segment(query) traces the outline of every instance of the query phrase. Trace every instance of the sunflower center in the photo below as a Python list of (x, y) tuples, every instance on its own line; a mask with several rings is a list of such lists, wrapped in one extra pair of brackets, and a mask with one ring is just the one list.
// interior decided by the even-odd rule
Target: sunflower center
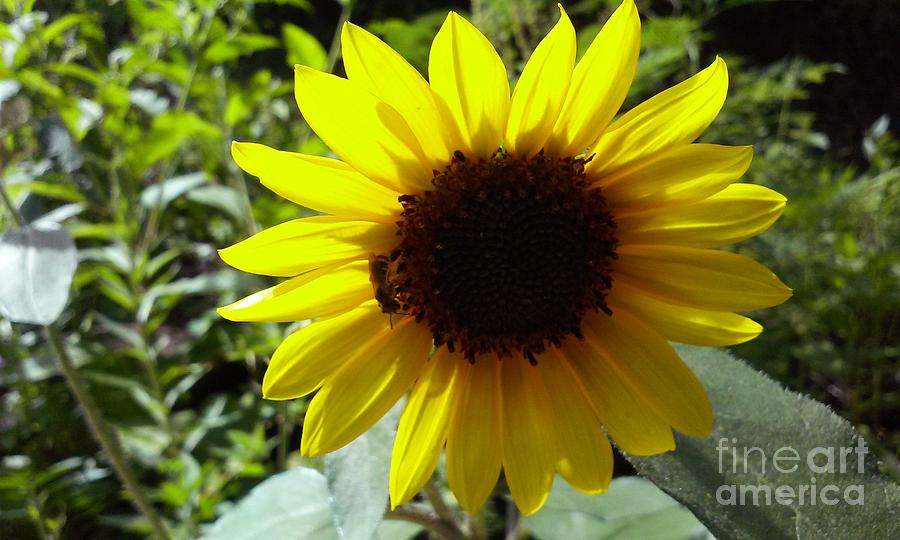
[(587, 309), (609, 312), (604, 299), (611, 284), (610, 263), (615, 257), (615, 226), (600, 189), (589, 189), (584, 176), (584, 159), (547, 157), (542, 153), (526, 159), (499, 152), (490, 159), (467, 160), (459, 151), (444, 171), (435, 171), (432, 190), (416, 196), (406, 195), (399, 197), (404, 209), (399, 227), (402, 240), (391, 256), (390, 289), (396, 292), (397, 305), (431, 329), (437, 347), (446, 344), (451, 351), (460, 350), (473, 362), (477, 354), (495, 353), (499, 357), (519, 353), (534, 362), (534, 355), (544, 351), (548, 345), (559, 346), (566, 335), (581, 337), (580, 322)]

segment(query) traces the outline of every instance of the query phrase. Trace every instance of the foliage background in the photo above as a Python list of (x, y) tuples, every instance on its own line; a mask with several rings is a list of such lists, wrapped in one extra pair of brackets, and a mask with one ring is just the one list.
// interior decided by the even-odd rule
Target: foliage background
[[(296, 464), (304, 402), (263, 402), (259, 386), (268, 356), (288, 329), (284, 325), (228, 323), (212, 311), (270, 282), (226, 269), (215, 250), (305, 211), (272, 195), (236, 168), (229, 156), (230, 140), (251, 140), (284, 149), (323, 154), (328, 150), (307, 128), (292, 102), (292, 63), (341, 72), (334, 30), (347, 17), (377, 33), (424, 72), (431, 39), (449, 8), (466, 12), (491, 37), (515, 78), (527, 55), (555, 19), (555, 3), (542, 0), (405, 1), (221, 0), (1, 0), (0, 14), (0, 166), (4, 184), (27, 221), (62, 222), (77, 240), (80, 262), (69, 304), (60, 321), (69, 349), (105, 414), (115, 426), (140, 479), (177, 538), (191, 538), (263, 479)], [(753, 315), (767, 331), (733, 352), (790, 387), (825, 402), (858, 427), (896, 479), (900, 423), (900, 319), (900, 141), (900, 75), (895, 56), (900, 47), (900, 1), (638, 0), (644, 23), (641, 64), (625, 108), (696, 72), (719, 53), (729, 62), (732, 84), (725, 110), (703, 138), (726, 144), (754, 144), (757, 153), (746, 180), (770, 186), (790, 198), (786, 214), (767, 234), (737, 247), (769, 265), (796, 293), (786, 305)], [(39, 327), (0, 321), (0, 536), (7, 538), (119, 538), (147, 533), (84, 426), (83, 418), (57, 371)], [(583, 52), (618, 0), (585, 0), (568, 4)], [(634, 474), (625, 460), (618, 460), (616, 475)]]

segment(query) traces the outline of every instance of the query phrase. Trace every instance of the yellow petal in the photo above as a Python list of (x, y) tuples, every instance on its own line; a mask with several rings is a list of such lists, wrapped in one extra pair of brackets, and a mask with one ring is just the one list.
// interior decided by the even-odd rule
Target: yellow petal
[(431, 347), (431, 333), (411, 318), (406, 317), (372, 336), (368, 343), (358, 349), (356, 354), (323, 382), (321, 388), (311, 401), (305, 417), (300, 452), (305, 456), (317, 456), (337, 449), (347, 444), (370, 428), (388, 411), (407, 390), (420, 373)]
[(474, 364), (469, 364), (460, 354), (451, 356), (456, 359), (459, 371), (459, 390), (449, 428), (446, 450), (446, 472), (449, 485), (463, 509), (472, 514), (477, 513), (493, 490), (499, 477), (501, 466), (500, 396), (499, 379), (500, 363), (490, 357), (478, 359)]
[(700, 346), (728, 346), (746, 342), (754, 338), (761, 333), (762, 327), (751, 319), (729, 312), (703, 310), (669, 303), (645, 293), (638, 288), (629, 284), (626, 278), (618, 276), (606, 300), (615, 314), (621, 308), (631, 313), (668, 340)]
[(259, 178), (262, 184), (280, 196), (302, 206), (329, 214), (374, 221), (395, 222), (401, 209), (398, 201), (399, 193), (373, 182), (343, 162), (333, 159), (276, 150), (262, 144), (233, 142), (231, 147), (233, 158), (240, 168), (250, 174)]
[(602, 187), (602, 193), (613, 207), (636, 208), (656, 208), (701, 200), (720, 191), (743, 175), (749, 166), (754, 152), (750, 146), (737, 147), (706, 144), (691, 144), (677, 146), (645, 160), (638, 160), (632, 165), (596, 180), (596, 184)]
[(623, 244), (667, 244), (703, 248), (719, 247), (738, 242), (757, 235), (769, 228), (783, 212), (786, 200), (782, 195), (766, 187), (750, 184), (732, 184), (719, 193), (704, 200), (663, 210), (653, 209), (616, 217), (618, 239)]
[(640, 45), (640, 19), (633, 0), (625, 0), (609, 19), (575, 68), (565, 103), (546, 145), (547, 151), (553, 155), (578, 155), (597, 140), (620, 107), (626, 96), (636, 69)]
[(262, 391), (266, 399), (279, 400), (294, 399), (308, 394), (318, 388), (327, 376), (340, 368), (376, 335), (389, 326), (388, 316), (384, 315), (376, 303), (372, 301), (343, 315), (308, 325), (290, 335), (279, 345), (270, 361), (263, 380)]
[(311, 271), (270, 288), (253, 294), (227, 306), (218, 309), (217, 313), (224, 318), (232, 321), (257, 322), (286, 322), (317, 318), (326, 318), (343, 313), (372, 298), (374, 293), (369, 278), (370, 271), (368, 261), (356, 261), (341, 267), (331, 266)]
[(591, 174), (598, 176), (607, 174), (636, 160), (651, 155), (675, 145), (689, 143), (695, 140), (716, 117), (725, 100), (728, 84), (727, 69), (723, 60), (717, 57), (713, 64), (693, 77), (656, 95), (633, 109), (611, 124), (590, 152), (594, 157), (587, 167)]
[(612, 361), (612, 367), (629, 386), (649, 403), (659, 416), (680, 432), (697, 437), (705, 437), (710, 434), (713, 424), (712, 408), (702, 384), (667, 342), (626, 311), (619, 309), (610, 317), (602, 314), (585, 318), (583, 325), (585, 336)]
[(575, 30), (563, 8), (559, 5), (560, 19), (552, 30), (538, 45), (528, 61), (516, 85), (511, 99), (509, 118), (506, 134), (507, 147), (511, 153), (527, 157), (538, 152), (543, 146), (555, 123), (566, 97), (575, 60), (576, 44)]
[(352, 81), (297, 65), (295, 69), (295, 96), (301, 112), (312, 130), (342, 159), (363, 175), (395, 191), (403, 193), (413, 193), (427, 188), (433, 175), (414, 134), (401, 115), (393, 108)]
[(674, 437), (669, 425), (623, 378), (612, 366), (613, 361), (605, 356), (592, 341), (586, 338), (584, 342), (570, 339), (564, 342), (560, 353), (568, 362), (579, 380), (584, 387), (595, 412), (612, 438), (623, 451), (636, 455), (652, 455), (675, 449)]
[(749, 257), (724, 251), (657, 245), (624, 245), (617, 248), (618, 260), (615, 264), (615, 272), (631, 278), (631, 282), (642, 290), (667, 301), (703, 309), (726, 311), (745, 311), (778, 305), (788, 299), (793, 292), (769, 270)]
[(290, 221), (264, 230), (249, 238), (225, 249), (219, 250), (219, 256), (225, 263), (242, 271), (259, 274), (284, 277), (293, 276), (333, 263), (358, 259), (368, 259), (369, 253), (388, 253), (397, 243), (396, 226), (362, 221), (347, 221), (329, 216), (314, 216)]
[(450, 354), (443, 347), (428, 362), (412, 391), (399, 424), (391, 460), (390, 479), (391, 509), (410, 500), (425, 484), (431, 476), (438, 461), (446, 439), (448, 426), (458, 385), (458, 366), (466, 361)]
[(343, 27), (341, 37), (344, 67), (349, 79), (375, 95), (400, 113), (416, 136), (431, 167), (441, 168), (449, 162), (452, 152), (459, 148), (459, 137), (441, 114), (436, 102), (436, 98), (428, 84), (416, 69), (380, 39), (363, 29), (347, 22)]
[(509, 86), (504, 65), (491, 43), (470, 23), (455, 12), (450, 12), (433, 42), (429, 58), (429, 79), (433, 90), (446, 106), (455, 122), (462, 137), (463, 151), (482, 157), (489, 157), (499, 148), (507, 122), (509, 106)]
[(503, 467), (510, 492), (517, 507), (523, 515), (529, 515), (539, 510), (546, 500), (552, 485), (557, 452), (554, 420), (547, 391), (536, 370), (523, 358), (505, 358), (501, 363), (501, 411)]
[(607, 491), (612, 476), (613, 466), (612, 449), (582, 387), (568, 363), (558, 350), (554, 349), (543, 356), (536, 367), (547, 389), (554, 415), (556, 431), (558, 435), (558, 448), (557, 467), (561, 475), (570, 485), (583, 492), (591, 494)]

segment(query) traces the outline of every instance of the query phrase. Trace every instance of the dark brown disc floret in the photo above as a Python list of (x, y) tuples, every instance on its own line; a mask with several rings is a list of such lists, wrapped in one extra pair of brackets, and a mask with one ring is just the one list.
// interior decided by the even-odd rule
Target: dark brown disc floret
[(542, 153), (529, 158), (514, 157), (501, 151), (489, 159), (466, 159), (459, 151), (444, 171), (435, 171), (432, 191), (399, 197), (404, 209), (399, 224), (400, 245), (391, 253), (391, 285), (402, 308), (418, 321), (429, 326), (437, 346), (445, 345), (452, 351), (462, 351), (471, 362), (481, 354), (522, 355), (531, 361), (549, 345), (558, 347), (569, 334), (581, 339), (580, 321), (587, 310), (609, 311), (604, 299), (611, 284), (610, 266), (616, 255), (615, 225), (600, 189), (589, 189), (584, 175), (585, 159), (549, 157)]

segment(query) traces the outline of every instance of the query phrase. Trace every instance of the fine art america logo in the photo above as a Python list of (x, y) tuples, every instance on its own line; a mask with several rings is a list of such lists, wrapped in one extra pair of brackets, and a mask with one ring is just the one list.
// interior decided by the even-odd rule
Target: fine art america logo
[(737, 439), (720, 438), (717, 445), (719, 473), (740, 474), (764, 478), (768, 471), (802, 479), (802, 483), (791, 485), (767, 485), (763, 479), (755, 484), (732, 484), (719, 486), (715, 494), (718, 504), (729, 506), (765, 506), (775, 504), (790, 506), (836, 505), (840, 503), (859, 506), (864, 504), (864, 486), (860, 484), (836, 484), (826, 483), (821, 480), (821, 474), (827, 479), (842, 474), (864, 473), (864, 459), (869, 450), (862, 438), (857, 438), (855, 447), (815, 447), (804, 454), (789, 446), (781, 447), (768, 454), (761, 448), (740, 446)]

